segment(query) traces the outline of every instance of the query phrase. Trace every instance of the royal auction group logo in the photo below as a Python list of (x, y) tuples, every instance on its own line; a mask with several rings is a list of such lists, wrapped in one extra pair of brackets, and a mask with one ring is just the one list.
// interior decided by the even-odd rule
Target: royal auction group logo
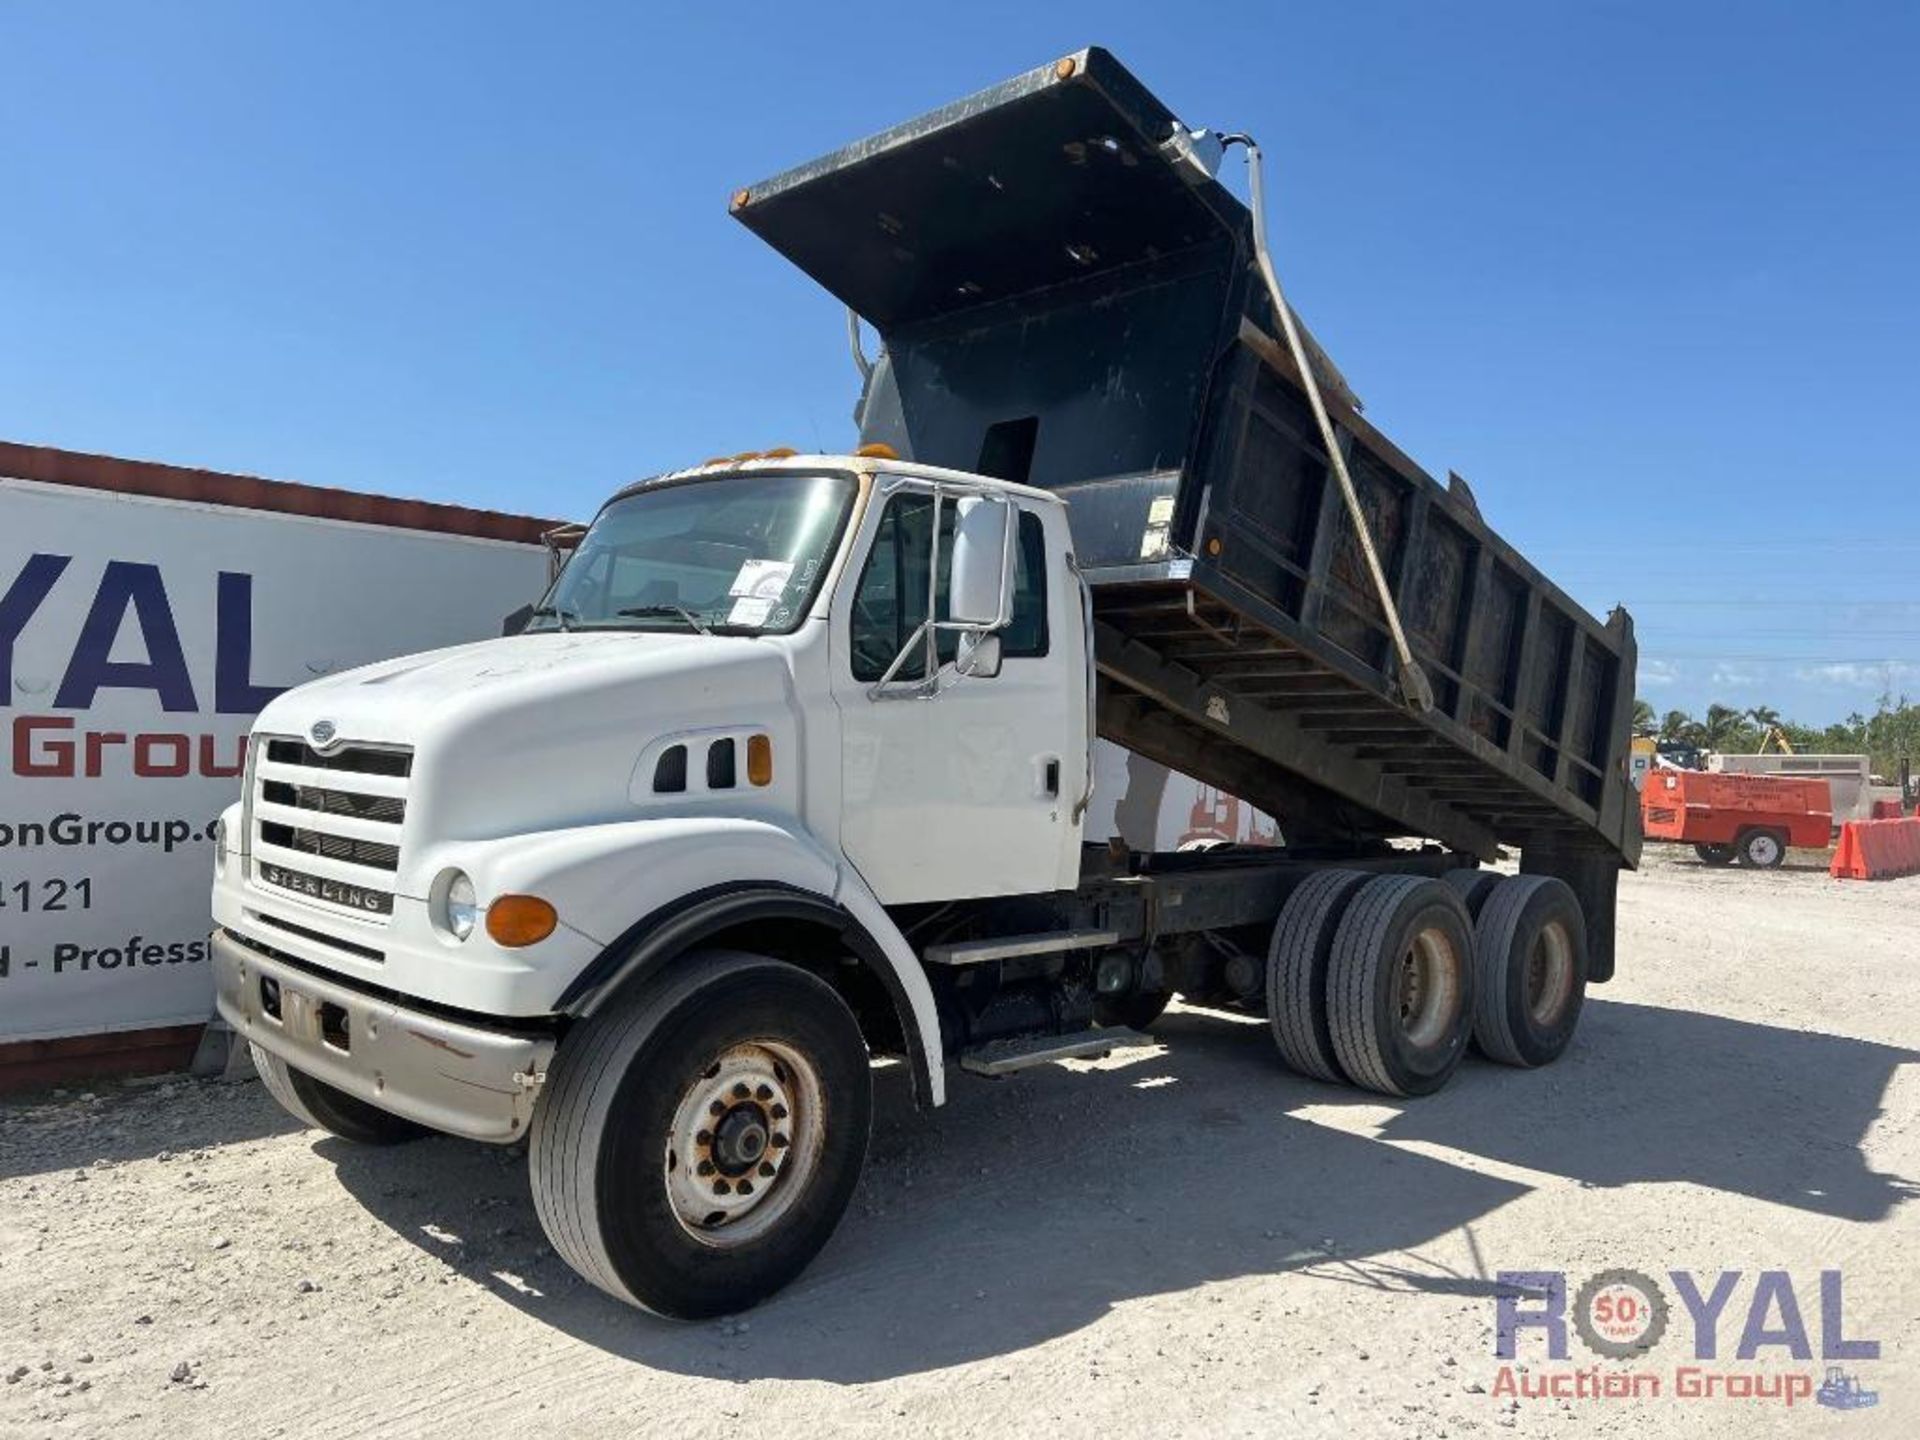
[[(1639, 1270), (1611, 1267), (1572, 1286), (1564, 1271), (1498, 1271), (1495, 1354), (1503, 1363), (1491, 1393), (1514, 1399), (1592, 1400), (1657, 1399), (1747, 1401), (1793, 1406), (1810, 1402), (1839, 1410), (1870, 1408), (1880, 1399), (1847, 1365), (1880, 1358), (1880, 1343), (1846, 1333), (1844, 1278), (1839, 1270), (1821, 1270), (1812, 1286), (1783, 1270), (1716, 1272), (1669, 1270), (1663, 1282)], [(1569, 1332), (1599, 1361), (1627, 1363), (1569, 1366), (1517, 1364), (1529, 1332), (1529, 1358), (1563, 1363), (1572, 1357)], [(1690, 1360), (1672, 1359), (1664, 1367), (1647, 1362), (1664, 1345), (1663, 1356), (1690, 1347)]]

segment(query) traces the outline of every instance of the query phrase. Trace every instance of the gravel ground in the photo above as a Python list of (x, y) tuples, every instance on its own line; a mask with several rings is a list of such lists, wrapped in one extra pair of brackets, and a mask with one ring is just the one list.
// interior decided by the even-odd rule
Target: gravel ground
[[(1471, 1060), (1442, 1095), (1401, 1105), (1284, 1074), (1259, 1024), (1178, 1008), (1159, 1027), (1166, 1046), (993, 1083), (955, 1076), (953, 1104), (930, 1118), (912, 1113), (898, 1071), (885, 1071), (868, 1176), (838, 1237), (799, 1284), (752, 1314), (718, 1324), (674, 1326), (623, 1309), (574, 1279), (543, 1244), (519, 1154), (442, 1139), (375, 1153), (295, 1128), (256, 1083), (173, 1082), (0, 1104), (0, 1433), (10, 1436), (739, 1435), (975, 1434), (1328, 1436), (1918, 1434), (1920, 1420), (1920, 1066), (1920, 881), (1831, 883), (1813, 861), (1779, 872), (1711, 871), (1668, 853), (1623, 882), (1621, 977), (1593, 994), (1576, 1047), (1553, 1069), (1527, 1074)], [(1855, 1413), (1745, 1399), (1507, 1399), (1494, 1353), (1496, 1271), (1566, 1270), (1572, 1284), (1612, 1266), (1657, 1276), (1674, 1307), (1666, 1340), (1631, 1369), (1665, 1376), (1691, 1362), (1693, 1332), (1666, 1272), (1741, 1270), (1710, 1373), (1820, 1374), (1820, 1270), (1844, 1271), (1846, 1335), (1880, 1340), (1881, 1358), (1848, 1365), (1881, 1401)], [(1731, 1358), (1760, 1270), (1789, 1271), (1815, 1353), (1796, 1365), (1775, 1345), (1750, 1364)], [(1530, 1333), (1519, 1356), (1534, 1377), (1592, 1366), (1579, 1342), (1556, 1364)]]

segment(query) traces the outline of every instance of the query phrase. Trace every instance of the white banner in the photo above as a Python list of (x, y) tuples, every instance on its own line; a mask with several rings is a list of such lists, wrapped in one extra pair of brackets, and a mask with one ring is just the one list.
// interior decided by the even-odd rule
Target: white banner
[(245, 737), (253, 716), (280, 689), (376, 659), (499, 634), (504, 617), (536, 599), (546, 583), (546, 553), (540, 546), (43, 484), (0, 477), (0, 865), (0, 1042), (203, 1021), (212, 1013), (207, 950), (212, 822), (240, 792)]

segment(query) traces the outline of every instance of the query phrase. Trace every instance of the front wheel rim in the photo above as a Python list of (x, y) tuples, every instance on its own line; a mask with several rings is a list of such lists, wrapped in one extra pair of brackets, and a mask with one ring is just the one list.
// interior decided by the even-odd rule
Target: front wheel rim
[(757, 1239), (779, 1224), (806, 1189), (819, 1165), (824, 1135), (824, 1094), (817, 1070), (804, 1053), (780, 1041), (762, 1039), (728, 1046), (685, 1086), (670, 1123), (663, 1156), (665, 1185), (676, 1221), (698, 1242), (716, 1249), (733, 1249)]

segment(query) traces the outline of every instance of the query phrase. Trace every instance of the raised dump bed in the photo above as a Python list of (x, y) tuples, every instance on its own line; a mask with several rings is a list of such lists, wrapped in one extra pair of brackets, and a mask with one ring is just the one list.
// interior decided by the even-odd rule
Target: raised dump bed
[[(1270, 809), (1296, 850), (1361, 848), (1395, 836), (1423, 836), (1488, 859), (1503, 845), (1521, 847), (1524, 865), (1566, 877), (1609, 933), (1594, 933), (1595, 979), (1610, 971), (1614, 878), (1639, 855), (1638, 807), (1626, 773), (1636, 647), (1625, 611), (1603, 623), (1583, 611), (1488, 526), (1463, 482), (1437, 483), (1364, 419), (1344, 381), (1311, 343), (1308, 350), (1419, 673), (1406, 673), (1259, 269), (1250, 212), (1210, 171), (1209, 150), (1107, 52), (1090, 48), (734, 195), (734, 214), (878, 330), (885, 348), (867, 375), (859, 413), (864, 441), (889, 443), (905, 458), (1039, 484), (1068, 496), (1077, 552), (1095, 593), (1102, 735)], [(1316, 196), (1314, 216), (1338, 213)]]

